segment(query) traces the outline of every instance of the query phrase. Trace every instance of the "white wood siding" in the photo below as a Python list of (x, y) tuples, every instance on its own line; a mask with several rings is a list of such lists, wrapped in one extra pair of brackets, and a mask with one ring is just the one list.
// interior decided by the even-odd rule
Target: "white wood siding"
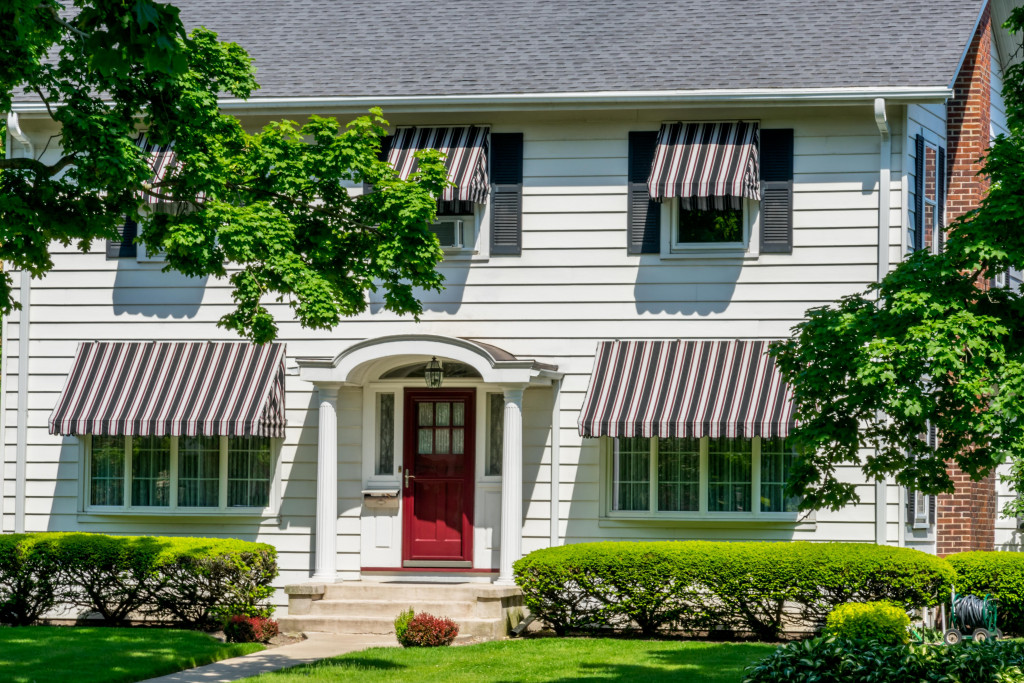
[[(494, 132), (525, 132), (522, 257), (493, 257), (484, 263), (441, 265), (449, 283), (445, 292), (427, 294), (421, 323), (381, 311), (381, 296), (372, 295), (370, 310), (330, 332), (309, 331), (288, 320), (280, 325), (280, 341), (286, 343), (290, 366), (296, 356), (335, 354), (361, 339), (391, 334), (431, 333), (476, 339), (557, 366), (565, 373), (556, 436), (560, 442), (560, 485), (556, 497), (560, 538), (570, 542), (614, 538), (802, 539), (874, 541), (874, 485), (860, 485), (862, 503), (837, 512), (818, 512), (816, 521), (789, 528), (737, 524), (693, 526), (599, 524), (600, 459), (598, 441), (580, 439), (576, 424), (598, 340), (618, 338), (782, 338), (808, 309), (862, 289), (876, 274), (879, 137), (870, 106), (730, 111), (582, 113), (577, 116), (485, 114), (465, 121), (492, 122)], [(225, 281), (196, 281), (127, 259), (107, 261), (100, 243), (88, 254), (55, 247), (55, 270), (32, 287), (27, 504), (27, 529), (226, 535), (275, 543), (281, 552), (282, 584), (307, 578), (311, 571), (315, 497), (316, 417), (312, 387), (291, 374), (287, 379), (287, 436), (281, 452), (284, 496), (279, 519), (208, 522), (86, 516), (78, 514), (79, 441), (49, 436), (45, 428), (80, 339), (235, 340), (215, 323), (231, 306)], [(756, 261), (687, 263), (626, 254), (626, 176), (628, 131), (657, 129), (661, 120), (759, 118), (763, 128), (795, 128), (794, 253), (761, 255)], [(550, 389), (529, 389), (524, 404), (524, 552), (548, 545), (552, 491), (550, 465)], [(361, 464), (361, 390), (345, 389), (339, 397), (339, 571), (349, 573), (359, 569)], [(915, 126), (944, 127), (934, 108), (914, 107), (906, 119), (890, 111), (893, 124), (890, 262), (900, 259), (907, 220), (904, 204)], [(2, 530), (13, 530), (19, 313), (7, 321), (4, 420)], [(890, 542), (898, 539), (899, 489), (887, 488)], [(429, 118), (393, 117), (393, 123), (436, 123)], [(275, 315), (288, 316), (287, 306), (269, 304)], [(843, 477), (860, 482), (859, 471), (846, 468)], [(42, 148), (46, 131), (34, 130)]]

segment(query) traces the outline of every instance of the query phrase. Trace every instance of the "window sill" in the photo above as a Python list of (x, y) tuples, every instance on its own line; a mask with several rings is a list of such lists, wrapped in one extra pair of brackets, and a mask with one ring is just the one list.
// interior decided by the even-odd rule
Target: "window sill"
[(681, 517), (653, 517), (649, 516), (621, 517), (601, 516), (598, 521), (599, 527), (617, 528), (653, 526), (658, 527), (719, 528), (742, 528), (746, 527), (767, 528), (778, 528), (805, 531), (812, 531), (816, 529), (816, 516), (812, 513), (804, 517), (793, 514), (780, 514), (746, 515), (742, 516), (734, 515), (708, 515)]
[(702, 249), (681, 249), (661, 254), (661, 259), (668, 261), (720, 261), (724, 260), (741, 261), (753, 261), (758, 259), (759, 254), (743, 248)]
[(185, 519), (202, 520), (232, 518), (239, 519), (254, 519), (280, 522), (280, 513), (275, 511), (254, 509), (194, 511), (190, 510), (180, 510), (168, 511), (134, 509), (130, 510), (114, 510), (92, 509), (77, 513), (78, 522), (105, 521), (112, 517), (124, 517), (154, 519)]

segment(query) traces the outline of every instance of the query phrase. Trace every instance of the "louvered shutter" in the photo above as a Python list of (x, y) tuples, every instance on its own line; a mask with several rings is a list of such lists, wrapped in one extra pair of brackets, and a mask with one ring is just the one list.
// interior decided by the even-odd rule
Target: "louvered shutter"
[(913, 227), (911, 251), (915, 251), (924, 247), (924, 217), (925, 145), (923, 135), (917, 134), (915, 144), (915, 175), (913, 204), (915, 212), (915, 217)]
[(761, 237), (760, 251), (766, 253), (791, 253), (793, 244), (793, 213), (794, 133), (793, 129), (761, 129), (760, 134), (760, 165), (762, 185), (762, 195), (760, 211)]
[(944, 251), (945, 241), (946, 237), (945, 232), (945, 200), (946, 190), (945, 149), (939, 146), (937, 157), (937, 169), (936, 192), (937, 204), (936, 208), (937, 226), (937, 235), (938, 253)]
[(522, 194), (523, 172), (523, 133), (492, 133), (490, 162), (491, 174), (490, 253), (494, 255), (520, 255), (522, 250)]
[(120, 240), (106, 240), (106, 255), (108, 259), (125, 258), (135, 258), (137, 255), (137, 246), (134, 241), (138, 233), (138, 227), (136, 221), (127, 218), (124, 223), (118, 228), (118, 232), (121, 238)]
[(660, 253), (661, 233), (661, 208), (660, 203), (651, 199), (649, 194), (648, 181), (655, 156), (658, 133), (654, 131), (629, 132), (628, 167), (628, 206), (627, 213), (628, 235), (628, 253), (636, 254), (651, 253)]

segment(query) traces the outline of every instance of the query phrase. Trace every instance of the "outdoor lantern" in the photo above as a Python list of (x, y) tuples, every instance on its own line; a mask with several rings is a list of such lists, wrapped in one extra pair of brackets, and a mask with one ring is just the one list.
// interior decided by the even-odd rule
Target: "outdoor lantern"
[(442, 383), (444, 375), (442, 364), (434, 356), (431, 361), (427, 364), (424, 375), (427, 386), (431, 388), (439, 388)]

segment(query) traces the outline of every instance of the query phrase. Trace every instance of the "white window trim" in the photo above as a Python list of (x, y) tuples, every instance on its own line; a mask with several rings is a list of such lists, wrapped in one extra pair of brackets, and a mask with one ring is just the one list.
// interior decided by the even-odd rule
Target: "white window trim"
[(931, 528), (930, 519), (930, 497), (917, 490), (910, 492), (914, 497), (914, 518), (911, 525), (915, 529), (922, 529), (926, 530)]
[(677, 238), (680, 216), (680, 203), (678, 198), (661, 202), (661, 215), (662, 235), (661, 258), (665, 260), (720, 260), (727, 259), (756, 260), (760, 254), (760, 202), (749, 199), (743, 199), (743, 219), (744, 233), (742, 242), (722, 243), (695, 243), (677, 242)]
[(79, 513), (109, 515), (154, 516), (276, 516), (279, 512), (281, 496), (281, 440), (271, 438), (270, 443), (272, 465), (268, 507), (227, 507), (228, 437), (220, 436), (220, 457), (219, 464), (220, 484), (218, 489), (219, 507), (177, 507), (178, 461), (178, 437), (172, 436), (169, 469), (169, 506), (131, 506), (132, 461), (131, 436), (124, 436), (125, 457), (124, 462), (123, 499), (127, 504), (119, 506), (104, 506), (92, 505), (90, 500), (92, 459), (92, 437), (88, 436), (82, 439), (83, 448), (84, 474), (79, 483)]
[(468, 239), (463, 235), (465, 243), (462, 247), (442, 247), (444, 254), (443, 262), (458, 261), (484, 261), (489, 259), (489, 242), (490, 206), (489, 202), (484, 204), (475, 204), (474, 215), (437, 217), (437, 222), (447, 219), (461, 218), (464, 222), (463, 231), (473, 231), (473, 235)]
[(752, 459), (751, 485), (752, 494), (752, 512), (709, 512), (707, 506), (709, 483), (708, 454), (708, 437), (700, 438), (699, 511), (692, 512), (656, 511), (657, 491), (657, 449), (656, 436), (651, 441), (652, 455), (649, 459), (650, 473), (649, 477), (651, 510), (643, 511), (618, 511), (613, 509), (614, 491), (614, 437), (601, 437), (603, 483), (601, 490), (601, 519), (608, 521), (669, 522), (707, 521), (716, 522), (781, 522), (785, 523), (814, 522), (813, 515), (799, 512), (761, 512), (761, 437), (754, 437), (751, 451)]

